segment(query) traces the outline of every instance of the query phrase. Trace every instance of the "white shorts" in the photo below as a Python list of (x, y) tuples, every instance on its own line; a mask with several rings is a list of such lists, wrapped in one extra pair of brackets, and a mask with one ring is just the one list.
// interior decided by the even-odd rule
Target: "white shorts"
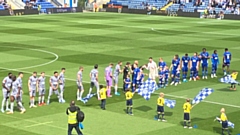
[(36, 95), (36, 90), (31, 90), (29, 93), (30, 98), (31, 97), (35, 97)]
[(11, 93), (11, 97), (14, 97), (15, 100), (17, 100), (17, 93)]
[(49, 92), (49, 96), (51, 96), (54, 92), (54, 94), (59, 95), (59, 92), (57, 88), (57, 90), (53, 90), (52, 87), (50, 87)]
[(65, 86), (66, 85), (62, 84), (60, 86), (59, 84), (60, 92), (64, 92)]
[(83, 84), (81, 87), (80, 84), (81, 83), (77, 82), (77, 86), (78, 90), (81, 90), (79, 91), (84, 90)]
[(4, 98), (6, 99), (9, 98), (10, 94), (11, 93), (6, 90), (6, 89), (2, 89), (3, 97)]
[(45, 95), (45, 89), (39, 89), (39, 96)]
[(114, 80), (114, 85), (118, 84), (118, 79), (119, 81), (118, 76), (114, 76), (113, 82)]
[(155, 80), (156, 76), (156, 73), (154, 72), (150, 72), (149, 74), (149, 78)]
[(96, 80), (95, 82), (91, 82), (90, 87), (93, 88), (95, 86), (98, 90), (99, 88), (99, 84)]

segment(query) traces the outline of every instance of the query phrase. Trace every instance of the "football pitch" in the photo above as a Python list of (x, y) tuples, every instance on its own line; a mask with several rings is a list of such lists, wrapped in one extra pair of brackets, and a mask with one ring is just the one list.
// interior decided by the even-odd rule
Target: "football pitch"
[[(161, 56), (169, 65), (174, 55), (177, 54), (182, 57), (187, 52), (191, 57), (194, 52), (200, 52), (205, 47), (210, 54), (216, 49), (221, 60), (224, 48), (228, 47), (233, 56), (231, 66), (231, 70), (239, 70), (240, 54), (239, 56), (240, 48), (239, 21), (219, 20), (209, 20), (193, 18), (168, 17), (124, 14), (99, 13), (83, 13), (79, 14), (66, 14), (31, 16), (1, 17), (0, 24), (0, 78), (3, 79), (10, 71), (16, 75), (20, 70), (25, 73), (23, 78), (24, 92), (23, 98), (27, 112), (21, 115), (19, 112), (15, 111), (13, 115), (0, 114), (0, 134), (9, 135), (67, 135), (67, 116), (65, 113), (70, 101), (76, 99), (76, 76), (79, 66), (84, 66), (84, 71), (83, 78), (85, 91), (84, 96), (88, 93), (89, 87), (89, 73), (95, 64), (99, 64), (99, 76), (101, 84), (105, 84), (104, 77), (104, 69), (111, 61), (115, 64), (121, 60), (124, 66), (126, 62), (132, 62), (135, 60), (139, 60), (140, 65), (146, 64), (149, 57), (153, 57), (156, 63)], [(220, 109), (224, 107), (229, 120), (235, 124), (235, 128), (231, 130), (232, 134), (236, 135), (240, 133), (240, 112), (239, 91), (229, 91), (229, 85), (220, 83), (217, 78), (211, 79), (210, 75), (207, 80), (201, 80), (194, 82), (189, 82), (176, 86), (169, 86), (165, 89), (161, 89), (152, 94), (151, 99), (147, 101), (140, 96), (136, 94), (133, 99), (134, 106), (133, 109), (134, 116), (125, 115), (125, 98), (123, 93), (119, 96), (115, 96), (107, 99), (106, 111), (101, 110), (99, 106), (100, 102), (94, 97), (86, 105), (79, 101), (77, 104), (82, 109), (86, 116), (83, 131), (84, 135), (156, 135), (160, 134), (165, 135), (214, 135), (221, 134), (221, 124), (213, 121), (215, 117), (220, 115)], [(45, 70), (47, 77), (46, 82), (54, 71), (60, 71), (62, 67), (66, 67), (66, 86), (64, 95), (66, 100), (66, 104), (59, 104), (56, 96), (52, 96), (51, 105), (29, 109), (28, 106), (29, 99), (27, 85), (27, 81), (33, 71), (41, 72)], [(183, 111), (182, 106), (186, 98), (192, 98), (198, 94), (199, 90), (206, 87), (214, 89), (214, 93), (203, 102), (194, 107), (191, 113), (192, 125), (196, 128), (190, 129), (183, 129)], [(156, 101), (160, 92), (165, 92), (166, 98), (176, 100), (176, 107), (172, 109), (165, 107), (165, 117), (168, 122), (159, 122), (154, 120), (156, 113)], [(224, 75), (219, 64), (218, 73), (218, 78)], [(119, 87), (122, 87), (122, 75), (120, 75), (119, 82)], [(211, 72), (211, 68), (209, 67), (209, 75)], [(47, 91), (45, 98), (49, 95)], [(0, 98), (2, 102), (2, 93)], [(122, 88), (118, 89), (122, 92)]]

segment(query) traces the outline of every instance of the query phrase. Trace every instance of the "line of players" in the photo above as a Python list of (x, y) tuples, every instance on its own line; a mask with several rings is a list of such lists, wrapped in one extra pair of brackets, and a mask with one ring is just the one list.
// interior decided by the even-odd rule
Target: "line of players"
[[(7, 74), (9, 75), (3, 79), (2, 84), (3, 89), (2, 90), (3, 94), (3, 98), (2, 102), (1, 111), (3, 113), (7, 110), (7, 114), (13, 114), (14, 102), (15, 101), (16, 101), (18, 108), (21, 112), (21, 114), (22, 114), (26, 112), (26, 110), (23, 105), (22, 101), (23, 93), (24, 93), (23, 88), (23, 83), (22, 79), (24, 75), (23, 72), (19, 72), (18, 77), (17, 77), (11, 73)], [(29, 77), (28, 82), (28, 87), (30, 100), (30, 104), (29, 108), (33, 108), (37, 107), (35, 104), (35, 99), (37, 91), (39, 96), (38, 99), (38, 105), (41, 106), (46, 105), (45, 100), (45, 94), (46, 90), (45, 81), (45, 72), (41, 72), (41, 76), (37, 77), (37, 72), (33, 72), (32, 76)], [(65, 103), (65, 100), (63, 99), (63, 95), (65, 84), (65, 79), (64, 74), (66, 69), (64, 68), (63, 67), (59, 76), (57, 71), (55, 71), (53, 76), (50, 77), (49, 84), (50, 84), (49, 93), (47, 101), (47, 105), (48, 104), (50, 103), (50, 99), (53, 93), (55, 93), (56, 94), (58, 98), (60, 103)], [(5, 103), (6, 105), (6, 109), (5, 111), (4, 109)], [(9, 97), (10, 99), (10, 109), (9, 106)], [(58, 89), (60, 89), (60, 94), (58, 90)]]

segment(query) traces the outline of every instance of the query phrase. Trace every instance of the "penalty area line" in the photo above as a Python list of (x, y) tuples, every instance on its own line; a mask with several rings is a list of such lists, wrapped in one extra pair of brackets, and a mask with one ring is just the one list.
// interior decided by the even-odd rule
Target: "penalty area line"
[(48, 124), (53, 123), (53, 121), (49, 121), (49, 122), (40, 123), (27, 126), (25, 126), (26, 128), (33, 127), (41, 125), (45, 125)]

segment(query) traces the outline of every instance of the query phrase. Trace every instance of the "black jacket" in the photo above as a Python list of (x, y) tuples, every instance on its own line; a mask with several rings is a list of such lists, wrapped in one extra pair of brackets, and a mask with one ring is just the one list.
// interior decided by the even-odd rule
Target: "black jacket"
[(67, 108), (66, 113), (68, 115), (69, 115), (68, 111), (69, 109), (71, 113), (72, 111), (72, 113), (76, 111), (79, 112), (80, 110), (81, 109), (77, 106), (71, 106)]

